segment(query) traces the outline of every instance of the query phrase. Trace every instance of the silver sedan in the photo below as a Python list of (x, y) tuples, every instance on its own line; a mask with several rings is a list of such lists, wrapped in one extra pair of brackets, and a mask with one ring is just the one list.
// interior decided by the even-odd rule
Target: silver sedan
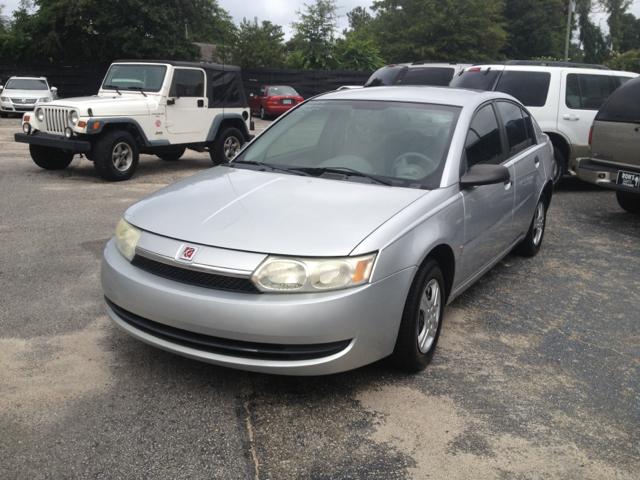
[(528, 257), (536, 254), (542, 245), (547, 210), (552, 196), (552, 145), (520, 102), (506, 94), (434, 87), (379, 87), (334, 92), (313, 98), (287, 113), (244, 148), (234, 160), (164, 188), (129, 208), (105, 249), (101, 275), (107, 312), (118, 327), (140, 340), (179, 355), (232, 368), (289, 375), (323, 375), (353, 369), (389, 356), (398, 367), (411, 371), (422, 370), (433, 358), (443, 322), (444, 307), (513, 249)]

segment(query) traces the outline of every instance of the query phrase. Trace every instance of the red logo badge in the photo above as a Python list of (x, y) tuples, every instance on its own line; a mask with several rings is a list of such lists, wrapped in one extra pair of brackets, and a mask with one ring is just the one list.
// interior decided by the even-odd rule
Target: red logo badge
[(198, 250), (198, 247), (185, 246), (181, 251), (178, 258), (179, 260), (192, 261), (195, 255)]
[(156, 127), (160, 127), (161, 125), (161, 121), (159, 120), (158, 119), (155, 123)]

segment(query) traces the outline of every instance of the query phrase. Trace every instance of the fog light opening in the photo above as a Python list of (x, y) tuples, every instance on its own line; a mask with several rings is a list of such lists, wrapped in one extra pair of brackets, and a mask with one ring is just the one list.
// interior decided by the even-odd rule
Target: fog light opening
[(605, 179), (606, 177), (607, 176), (603, 173), (599, 173), (598, 176), (599, 179)]
[(30, 123), (24, 123), (23, 126), (23, 132), (28, 135), (30, 135), (31, 131), (31, 127)]
[(66, 127), (64, 131), (64, 134), (67, 139), (68, 139), (72, 138), (73, 134), (73, 129), (72, 131), (71, 127)]

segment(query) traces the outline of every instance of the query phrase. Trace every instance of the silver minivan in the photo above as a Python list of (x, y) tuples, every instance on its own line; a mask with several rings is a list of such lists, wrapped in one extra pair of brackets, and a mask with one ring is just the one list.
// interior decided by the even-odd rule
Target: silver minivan
[(629, 213), (640, 214), (640, 77), (630, 81), (614, 92), (602, 106), (595, 118), (590, 133), (591, 157), (578, 159), (577, 172), (579, 178), (585, 181), (616, 190), (618, 204)]

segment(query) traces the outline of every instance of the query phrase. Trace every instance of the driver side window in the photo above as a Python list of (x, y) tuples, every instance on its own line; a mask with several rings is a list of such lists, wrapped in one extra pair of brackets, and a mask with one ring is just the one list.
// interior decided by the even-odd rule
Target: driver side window
[(174, 97), (204, 97), (204, 75), (201, 70), (189, 69), (176, 69), (174, 72), (170, 88), (169, 96)]
[(465, 143), (465, 149), (467, 164), (467, 168), (477, 164), (501, 164), (503, 160), (502, 144), (499, 131), (499, 127), (494, 110), (490, 103), (480, 109), (475, 115), (469, 128)]

